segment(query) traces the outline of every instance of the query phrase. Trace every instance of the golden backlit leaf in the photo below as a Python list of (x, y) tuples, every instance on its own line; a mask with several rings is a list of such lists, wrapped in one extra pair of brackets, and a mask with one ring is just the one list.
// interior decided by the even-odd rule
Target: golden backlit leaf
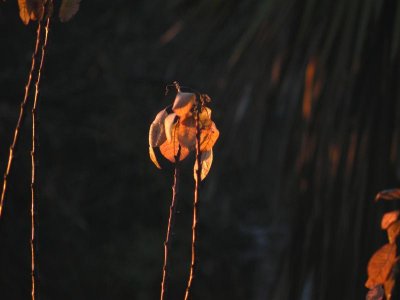
[(161, 167), (157, 160), (156, 155), (155, 155), (153, 147), (149, 146), (149, 152), (150, 158), (154, 164), (155, 164), (158, 169), (161, 169)]
[(203, 106), (200, 114), (199, 115), (200, 123), (200, 127), (203, 128), (207, 128), (211, 126), (212, 124), (211, 116), (211, 112), (212, 112), (210, 108)]
[(164, 125), (164, 121), (165, 119), (168, 115), (165, 109), (161, 111), (160, 111), (155, 118), (150, 127), (149, 134), (149, 145), (152, 147), (157, 147), (161, 145), (166, 139), (165, 129)]
[(392, 298), (392, 292), (395, 285), (395, 280), (393, 272), (392, 272), (385, 282), (384, 285), (385, 296), (385, 300), (391, 300)]
[[(179, 148), (179, 144), (175, 138), (175, 142), (169, 142), (168, 140), (163, 143), (159, 148), (162, 155), (167, 159), (173, 163), (175, 163), (175, 157), (178, 153)], [(181, 161), (187, 157), (189, 153), (189, 149), (185, 147), (181, 146), (180, 158), (180, 162)]]
[(377, 285), (369, 290), (366, 296), (366, 300), (383, 300), (384, 292), (382, 285)]
[(173, 140), (175, 132), (178, 119), (175, 113), (171, 113), (166, 117), (164, 121), (165, 131), (167, 141), (171, 142)]
[(192, 150), (195, 148), (196, 142), (196, 123), (194, 118), (190, 117), (185, 119), (181, 121), (178, 127), (178, 140), (181, 145)]
[(390, 244), (390, 243), (383, 246), (373, 254), (369, 261), (367, 270), (368, 272), (368, 279), (365, 285), (366, 287), (371, 289), (378, 285), (384, 284), (389, 275), (396, 260), (396, 256), (397, 248), (396, 244)]
[(81, 0), (62, 0), (59, 12), (59, 17), (61, 21), (62, 22), (66, 22), (68, 21), (78, 12)]
[(185, 118), (185, 116), (189, 113), (193, 106), (195, 102), (196, 98), (195, 94), (193, 93), (178, 92), (174, 101), (172, 109), (179, 117)]
[[(170, 115), (166, 118), (166, 120), (165, 124), (172, 124), (173, 125), (168, 125), (168, 130), (166, 125), (167, 135), (167, 139), (160, 147), (160, 151), (163, 156), (170, 161), (174, 163), (175, 161), (175, 157), (177, 156), (179, 148), (179, 146), (181, 150), (180, 153), (180, 161), (187, 157), (190, 151), (187, 147), (180, 145), (178, 140), (178, 136), (177, 132), (180, 126), (180, 124), (178, 123), (174, 123), (174, 121), (168, 121), (167, 123), (167, 120)], [(169, 127), (173, 127), (170, 130)]]
[[(213, 153), (212, 148), (211, 150), (203, 152), (201, 152), (201, 172), (200, 177), (201, 175), (201, 181), (207, 176), (210, 170), (213, 160)], [(197, 179), (197, 173), (198, 167), (197, 160), (195, 161), (194, 170), (194, 177), (196, 181)]]
[(400, 212), (399, 210), (395, 210), (384, 214), (381, 221), (381, 227), (384, 231), (385, 230), (393, 223), (398, 219)]
[(387, 232), (389, 243), (395, 243), (396, 240), (400, 233), (400, 221), (397, 221), (393, 223), (387, 228)]
[(19, 10), (19, 14), (21, 19), (25, 25), (28, 25), (30, 20), (30, 12), (28, 11), (28, 7), (27, 0), (18, 0)]
[(203, 129), (201, 130), (200, 143), (200, 150), (203, 151), (207, 151), (211, 150), (217, 140), (219, 136), (219, 132), (217, 128), (216, 127), (214, 122), (213, 121), (211, 125), (209, 128)]
[(375, 201), (384, 200), (400, 200), (400, 189), (388, 189), (390, 190), (385, 190), (378, 193), (375, 198)]

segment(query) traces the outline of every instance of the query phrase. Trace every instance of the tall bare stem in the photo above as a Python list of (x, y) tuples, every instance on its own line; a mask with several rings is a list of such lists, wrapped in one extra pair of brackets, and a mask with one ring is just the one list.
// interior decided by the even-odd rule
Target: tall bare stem
[(35, 211), (36, 209), (35, 204), (35, 200), (37, 188), (36, 185), (37, 181), (35, 176), (36, 174), (36, 155), (37, 137), (36, 133), (37, 125), (37, 110), (39, 90), (40, 81), (41, 77), (41, 73), (43, 66), (46, 48), (48, 39), (48, 35), (50, 23), (50, 17), (48, 17), (46, 22), (44, 40), (41, 49), (41, 53), (40, 62), (35, 85), (35, 92), (32, 110), (32, 137), (31, 160), (31, 238), (30, 242), (31, 250), (31, 280), (32, 284), (31, 293), (32, 300), (36, 300), (35, 299), (37, 292), (35, 284), (37, 280), (37, 276), (35, 267), (36, 248), (36, 243), (35, 228), (36, 220)]
[(171, 244), (171, 240), (172, 232), (174, 224), (176, 211), (176, 205), (179, 185), (179, 181), (180, 169), (179, 171), (180, 152), (181, 150), (179, 145), (178, 153), (175, 157), (175, 163), (174, 180), (172, 188), (173, 193), (172, 195), (172, 199), (169, 212), (169, 216), (167, 229), (166, 236), (164, 243), (164, 259), (162, 276), (160, 300), (163, 300), (165, 297), (167, 285), (168, 275), (169, 260), (169, 256), (168, 256)]
[(36, 58), (38, 51), (41, 38), (41, 27), (42, 27), (39, 21), (36, 33), (36, 40), (35, 47), (34, 51), (32, 55), (31, 67), (29, 73), (27, 82), (25, 86), (25, 90), (24, 97), (20, 105), (20, 110), (19, 115), (16, 126), (14, 132), (13, 140), (10, 146), (9, 151), (8, 163), (7, 164), (3, 179), (3, 184), (1, 196), (0, 201), (0, 218), (1, 218), (3, 210), (5, 196), (7, 187), (8, 179), (11, 169), (17, 143), (19, 138), (19, 134), (21, 126), (25, 113), (25, 107), (28, 101), (29, 94), (32, 78), (35, 68), (36, 62)]
[(200, 121), (199, 123), (200, 115), (200, 109), (201, 111), (200, 103), (197, 103), (196, 114), (196, 158), (198, 169), (197, 167), (196, 174), (195, 187), (194, 192), (193, 211), (192, 234), (191, 260), (190, 271), (188, 282), (184, 299), (188, 300), (191, 292), (195, 269), (196, 267), (196, 250), (197, 234), (198, 212), (199, 186), (201, 179), (201, 170), (202, 168), (201, 163), (200, 140)]

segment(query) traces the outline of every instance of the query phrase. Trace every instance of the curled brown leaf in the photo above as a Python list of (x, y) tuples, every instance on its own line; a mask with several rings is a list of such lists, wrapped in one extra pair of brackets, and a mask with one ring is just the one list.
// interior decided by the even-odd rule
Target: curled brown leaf
[[(163, 156), (170, 161), (170, 162), (175, 163), (175, 158), (177, 155), (179, 150), (179, 146), (180, 146), (177, 140), (170, 142), (167, 139), (160, 147), (160, 151)], [(180, 162), (181, 161), (187, 157), (189, 153), (190, 152), (188, 148), (181, 146), (180, 158)]]
[(394, 272), (391, 272), (390, 276), (387, 279), (384, 284), (384, 286), (385, 296), (386, 300), (391, 300), (392, 298), (392, 292), (395, 285), (395, 281)]
[(158, 161), (154, 152), (154, 151), (153, 147), (149, 146), (149, 154), (150, 158), (154, 164), (155, 164), (158, 169), (161, 169), (161, 167)]
[(178, 120), (178, 118), (175, 113), (171, 113), (166, 117), (164, 121), (165, 131), (167, 141), (171, 142), (174, 138), (174, 135), (175, 133)]
[(219, 132), (214, 122), (212, 122), (211, 127), (207, 128), (201, 130), (200, 143), (200, 150), (203, 151), (208, 151), (212, 149), (217, 140), (219, 136)]
[(185, 119), (181, 121), (178, 127), (178, 140), (181, 145), (192, 150), (195, 148), (196, 140), (196, 123), (193, 117), (191, 117)]
[(28, 9), (28, 10), (30, 13), (30, 19), (33, 20), (40, 20), (43, 18), (44, 10), (45, 0), (28, 0), (26, 1)]
[(368, 288), (374, 288), (375, 286), (384, 284), (389, 275), (392, 270), (392, 268), (396, 261), (396, 256), (397, 248), (396, 244), (389, 243), (383, 246), (373, 254), (369, 261), (367, 270), (368, 272), (368, 279), (365, 285)]
[(387, 229), (387, 232), (389, 243), (395, 243), (396, 240), (400, 233), (400, 221), (395, 221), (397, 222), (393, 222)]
[(191, 93), (182, 92), (178, 92), (175, 99), (173, 104), (172, 109), (179, 117), (184, 118), (188, 115), (193, 106), (195, 102), (196, 98), (195, 94)]
[(378, 193), (375, 198), (375, 201), (384, 200), (400, 200), (400, 189), (388, 189), (390, 190), (385, 190)]
[(211, 114), (212, 112), (210, 108), (203, 106), (199, 115), (200, 123), (201, 128), (207, 128), (211, 126), (212, 125)]
[[(201, 174), (201, 180), (203, 180), (208, 174), (211, 168), (211, 167), (213, 160), (213, 153), (212, 148), (211, 150), (203, 152), (201, 152), (201, 171), (200, 176)], [(195, 161), (194, 170), (194, 177), (196, 181), (197, 179), (197, 174), (198, 167), (197, 160)]]
[(384, 231), (385, 230), (393, 223), (398, 219), (400, 212), (399, 210), (395, 210), (384, 214), (381, 221), (381, 227)]
[(160, 111), (155, 118), (150, 127), (149, 134), (149, 145), (152, 147), (157, 147), (161, 145), (166, 139), (165, 128), (164, 123), (165, 119), (168, 115), (165, 109), (161, 111)]
[(22, 21), (25, 25), (29, 24), (30, 18), (30, 12), (28, 8), (27, 0), (18, 0), (19, 10), (19, 14)]
[(62, 22), (66, 22), (68, 21), (78, 12), (80, 5), (81, 0), (62, 0), (59, 12), (59, 17), (61, 21)]

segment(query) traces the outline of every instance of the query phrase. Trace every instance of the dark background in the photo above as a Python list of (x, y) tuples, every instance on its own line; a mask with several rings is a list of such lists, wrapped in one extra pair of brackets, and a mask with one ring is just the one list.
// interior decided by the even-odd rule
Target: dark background
[[(83, 1), (76, 17), (63, 25), (55, 15), (52, 21), (39, 98), (38, 200), (39, 218), (38, 237), (39, 299), (158, 299), (165, 233), (171, 196), (172, 166), (158, 171), (148, 157), (148, 128), (157, 112), (170, 103), (171, 97), (164, 97), (165, 86), (175, 80), (208, 94), (212, 97), (213, 118), (222, 133), (214, 149), (214, 164), (201, 189), (199, 224), (199, 263), (194, 284), (193, 299), (289, 299), (363, 299), (365, 295), (366, 265), (371, 254), (385, 242), (385, 233), (379, 229), (379, 218), (385, 210), (398, 206), (394, 203), (383, 205), (373, 203), (374, 195), (380, 190), (398, 186), (400, 175), (400, 86), (399, 82), (400, 2), (393, 0), (329, 0), (169, 1)], [(0, 300), (21, 300), (30, 298), (30, 117), (27, 113), (9, 183), (4, 215), (0, 222)], [(36, 24), (24, 26), (18, 16), (17, 1), (0, 2), (0, 171), (4, 171), (34, 47)], [(193, 179), (191, 171), (193, 156), (184, 162), (174, 237), (168, 299), (182, 299), (189, 270)]]

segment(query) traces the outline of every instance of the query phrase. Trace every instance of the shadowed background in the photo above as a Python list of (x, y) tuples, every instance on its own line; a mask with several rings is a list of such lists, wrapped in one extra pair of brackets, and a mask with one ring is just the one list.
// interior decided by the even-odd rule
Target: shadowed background
[[(379, 229), (379, 217), (386, 208), (373, 203), (373, 196), (380, 190), (397, 186), (400, 178), (400, 87), (399, 83), (400, 2), (394, 1), (353, 0), (327, 1), (305, 0), (195, 1), (83, 1), (76, 17), (64, 25), (54, 18), (51, 28), (39, 99), (38, 202), (39, 210), (38, 251), (40, 299), (157, 299), (159, 295), (164, 240), (171, 192), (172, 168), (167, 166), (159, 172), (148, 158), (148, 128), (156, 113), (172, 101), (164, 93), (165, 86), (175, 80), (211, 95), (213, 117), (221, 133), (214, 150), (214, 164), (203, 185), (200, 202), (199, 264), (194, 284), (193, 299), (350, 299), (365, 298), (366, 267), (369, 256), (384, 243), (385, 233)], [(4, 216), (0, 223), (0, 300), (30, 298), (30, 156), (30, 118), (27, 114), (8, 188)], [(17, 0), (0, 3), (0, 172), (4, 170), (34, 47), (36, 25), (24, 26), (18, 16)], [(191, 169), (194, 157), (189, 157), (183, 166), (174, 238), (168, 299), (180, 299), (183, 295), (189, 270), (193, 179)]]

